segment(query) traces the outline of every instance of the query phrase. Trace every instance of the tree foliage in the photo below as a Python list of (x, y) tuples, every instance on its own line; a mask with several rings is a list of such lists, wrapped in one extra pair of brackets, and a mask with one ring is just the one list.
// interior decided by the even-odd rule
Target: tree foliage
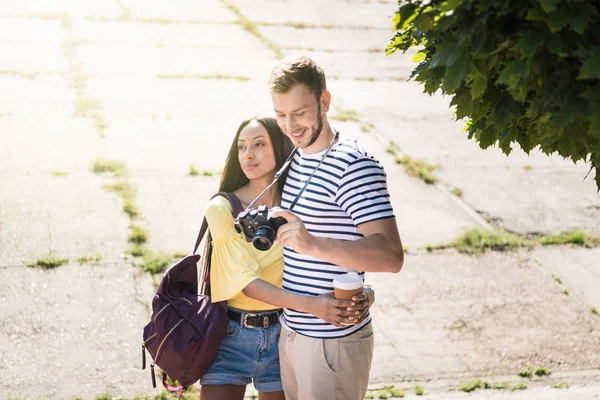
[(432, 94), (439, 90), (451, 97), (457, 119), (467, 118), (467, 131), (484, 149), (497, 144), (507, 156), (511, 151), (511, 144), (517, 142), (527, 154), (537, 145), (547, 155), (555, 152), (576, 162), (582, 160), (590, 163), (595, 172), (595, 181), (600, 190), (600, 77), (600, 0), (411, 0), (400, 3), (394, 21), (397, 32), (387, 48), (388, 55), (398, 50), (405, 52), (413, 45), (419, 49), (413, 60), (419, 63), (410, 76), (422, 84), (426, 93)]

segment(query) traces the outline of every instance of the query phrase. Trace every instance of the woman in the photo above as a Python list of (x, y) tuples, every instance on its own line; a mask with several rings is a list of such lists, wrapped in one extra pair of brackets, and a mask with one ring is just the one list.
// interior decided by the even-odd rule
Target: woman
[[(253, 381), (261, 400), (285, 400), (281, 384), (279, 368), (278, 343), (280, 327), (278, 321), (280, 307), (289, 307), (310, 313), (337, 326), (347, 323), (357, 323), (365, 314), (370, 304), (365, 294), (356, 296), (353, 302), (333, 299), (332, 295), (308, 296), (299, 295), (282, 290), (283, 250), (276, 242), (268, 251), (259, 251), (239, 233), (235, 230), (231, 204), (223, 197), (216, 197), (208, 203), (205, 213), (211, 235), (207, 241), (211, 254), (211, 296), (213, 302), (228, 301), (229, 323), (226, 336), (211, 366), (200, 382), (202, 400), (225, 399), (243, 399), (247, 383)], [(273, 181), (275, 174), (282, 166), (293, 148), (291, 142), (280, 130), (274, 117), (245, 120), (239, 127), (231, 147), (222, 176), (219, 191), (232, 193), (238, 197), (245, 208)], [(269, 209), (280, 204), (285, 174), (259, 201), (259, 205), (266, 205)]]

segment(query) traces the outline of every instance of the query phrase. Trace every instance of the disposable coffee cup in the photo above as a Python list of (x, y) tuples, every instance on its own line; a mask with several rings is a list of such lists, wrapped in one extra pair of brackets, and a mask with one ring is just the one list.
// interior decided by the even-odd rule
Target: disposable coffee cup
[(334, 298), (341, 300), (350, 300), (355, 295), (362, 293), (364, 284), (362, 278), (355, 272), (349, 272), (342, 275), (337, 276), (333, 281), (334, 293)]

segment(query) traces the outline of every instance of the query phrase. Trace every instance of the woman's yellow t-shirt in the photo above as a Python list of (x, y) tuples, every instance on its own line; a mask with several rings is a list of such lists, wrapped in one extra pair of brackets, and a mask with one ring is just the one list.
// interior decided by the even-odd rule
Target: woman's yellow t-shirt
[(213, 302), (227, 300), (229, 306), (239, 309), (251, 311), (270, 310), (278, 307), (248, 297), (242, 291), (250, 282), (260, 278), (281, 288), (283, 271), (283, 248), (275, 242), (269, 251), (262, 251), (256, 250), (251, 242), (247, 242), (243, 234), (235, 230), (231, 204), (227, 199), (221, 196), (217, 196), (210, 201), (205, 210), (205, 214), (212, 237), (213, 248), (211, 262), (211, 297)]

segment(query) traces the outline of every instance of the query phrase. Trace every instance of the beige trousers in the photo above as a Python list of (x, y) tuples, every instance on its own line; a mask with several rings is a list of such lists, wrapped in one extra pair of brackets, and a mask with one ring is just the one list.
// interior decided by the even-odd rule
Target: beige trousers
[(374, 344), (372, 322), (350, 336), (336, 339), (318, 339), (301, 335), (282, 327), (279, 343), (279, 352), (282, 383), (285, 394), (287, 400), (363, 400), (367, 391)]

